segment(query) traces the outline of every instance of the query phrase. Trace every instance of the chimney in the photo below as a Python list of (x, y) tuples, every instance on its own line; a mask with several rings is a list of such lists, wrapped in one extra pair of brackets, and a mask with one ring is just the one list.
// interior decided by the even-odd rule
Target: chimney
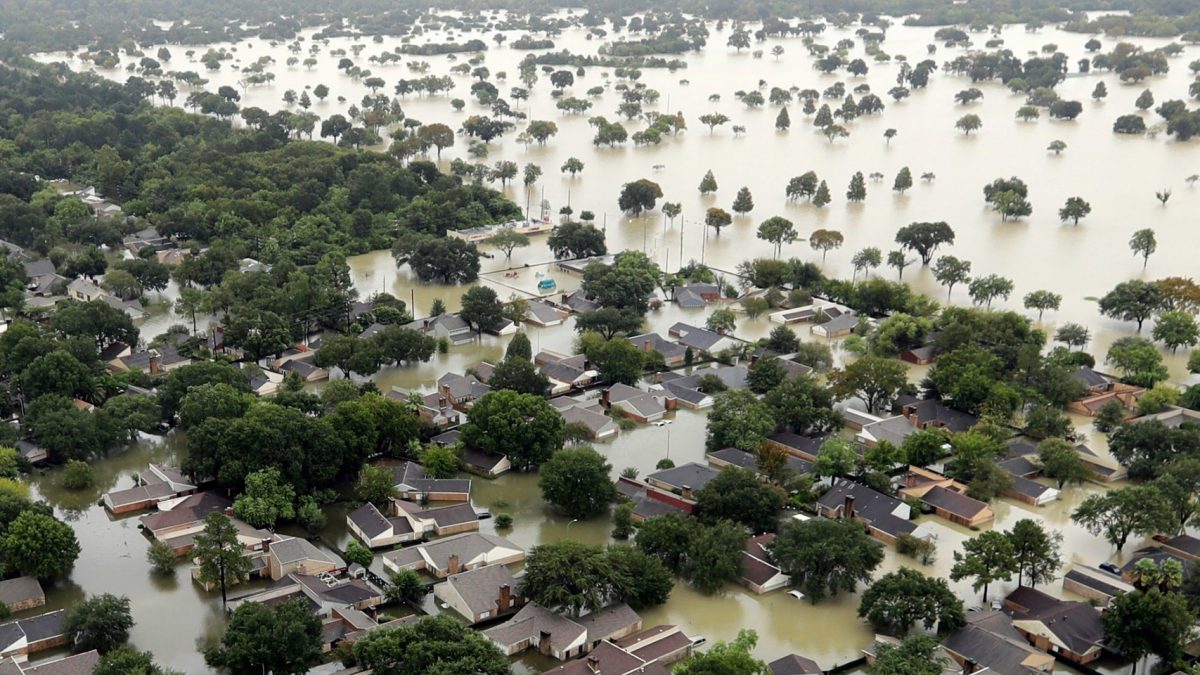
[(854, 506), (855, 500), (852, 495), (847, 495), (844, 502), (843, 517), (846, 518), (851, 518), (855, 516)]
[(687, 485), (683, 485), (681, 488), (681, 495), (684, 500), (694, 501), (694, 495), (693, 491), (691, 487)]
[(601, 392), (600, 402), (603, 407), (610, 407), (610, 396), (609, 391), (607, 389)]
[(598, 674), (600, 673), (599, 661), (597, 657), (590, 655), (587, 658), (587, 666), (590, 672)]
[(964, 674), (969, 675), (977, 671), (978, 669), (978, 665), (976, 661), (967, 657), (963, 665), (963, 670)]
[(149, 375), (157, 375), (159, 372), (159, 358), (158, 351), (150, 351), (149, 366)]
[(459, 558), (457, 554), (452, 554), (448, 556), (447, 567), (447, 574), (457, 574), (460, 570), (461, 572)]
[(511, 588), (509, 584), (502, 584), (499, 589), (498, 610), (498, 614), (502, 614), (506, 613), (511, 609), (512, 603)]
[(552, 656), (552, 641), (550, 632), (543, 630), (539, 632), (539, 652), (544, 655), (548, 656)]
[(643, 343), (643, 350), (648, 353), (653, 351), (653, 343), (651, 339), (646, 339)]

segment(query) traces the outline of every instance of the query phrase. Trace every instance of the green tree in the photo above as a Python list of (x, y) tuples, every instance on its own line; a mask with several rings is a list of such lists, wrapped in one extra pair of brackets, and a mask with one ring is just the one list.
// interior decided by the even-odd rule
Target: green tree
[(1091, 477), (1092, 473), (1073, 446), (1060, 438), (1048, 438), (1038, 444), (1038, 459), (1043, 475), (1057, 482), (1060, 491), (1067, 483), (1081, 483)]
[(895, 178), (893, 186), (893, 191), (903, 194), (909, 189), (913, 188), (913, 178), (909, 167), (905, 166), (900, 169)]
[(716, 642), (705, 652), (696, 652), (691, 656), (679, 662), (671, 671), (676, 675), (766, 675), (770, 672), (764, 662), (754, 658), (752, 651), (757, 643), (757, 634), (752, 630), (739, 630), (737, 638), (732, 643)]
[(842, 478), (855, 474), (858, 468), (859, 457), (852, 444), (844, 439), (836, 437), (831, 437), (822, 444), (819, 452), (813, 464), (813, 473), (819, 477)]
[(1113, 341), (1106, 355), (1105, 363), (1110, 364), (1119, 370), (1126, 381), (1145, 387), (1152, 387), (1155, 383), (1167, 379), (1168, 371), (1162, 363), (1162, 357), (1158, 350), (1148, 339), (1134, 336), (1126, 336)]
[(757, 237), (772, 244), (774, 248), (774, 254), (777, 259), (783, 245), (792, 243), (797, 239), (798, 234), (792, 221), (778, 216), (774, 216), (762, 222), (757, 231)]
[(968, 577), (973, 578), (972, 587), (976, 592), (983, 588), (983, 602), (987, 601), (989, 586), (993, 581), (1008, 581), (1014, 572), (1018, 572), (1018, 562), (1016, 558), (1013, 543), (1003, 532), (991, 530), (963, 543), (963, 552), (955, 551), (954, 556), (955, 563), (951, 570), (950, 576), (952, 580), (957, 581)]
[(166, 575), (174, 572), (177, 561), (177, 557), (173, 548), (170, 544), (157, 540), (152, 541), (147, 549), (146, 558), (156, 573)]
[(385, 597), (388, 602), (418, 606), (426, 594), (425, 584), (417, 572), (408, 568), (392, 572), (389, 576), (389, 582), (385, 590)]
[(720, 392), (714, 396), (714, 404), (707, 419), (707, 437), (706, 446), (710, 452), (728, 447), (734, 447), (747, 451), (754, 451), (775, 428), (776, 422), (770, 408), (750, 391), (741, 389)]
[(142, 652), (128, 645), (122, 645), (102, 656), (91, 675), (171, 675), (174, 671), (168, 671), (161, 668), (154, 663), (153, 654), (149, 652)]
[(89, 597), (69, 611), (63, 627), (63, 633), (67, 636), (73, 652), (78, 653), (95, 650), (105, 654), (128, 642), (130, 630), (134, 624), (130, 608), (129, 598), (124, 596), (119, 597), (106, 593)]
[(817, 208), (822, 208), (831, 202), (831, 195), (826, 181), (821, 180), (810, 202)]
[(469, 289), (462, 295), (462, 309), (459, 316), (476, 329), (477, 335), (485, 331), (493, 331), (499, 328), (504, 319), (503, 314), (503, 308), (494, 289), (486, 286), (477, 286)]
[(841, 232), (835, 230), (823, 229), (817, 229), (810, 235), (809, 240), (810, 246), (813, 250), (822, 252), (822, 262), (826, 261), (826, 257), (829, 250), (840, 248), (844, 241), (844, 237)]
[(79, 490), (89, 488), (94, 484), (94, 478), (90, 464), (79, 460), (70, 460), (64, 469), (63, 482), (65, 488), (72, 490)]
[(1154, 654), (1160, 657), (1165, 664), (1172, 666), (1181, 658), (1184, 645), (1194, 638), (1195, 613), (1182, 595), (1175, 593), (1164, 593), (1157, 588), (1147, 591), (1136, 591), (1115, 597), (1102, 617), (1105, 645), (1134, 661), (1134, 671), (1138, 663), (1148, 654)]
[(983, 304), (990, 308), (993, 300), (997, 298), (1007, 300), (1013, 289), (1013, 281), (998, 275), (992, 274), (970, 280), (968, 289), (974, 304)]
[(539, 485), (544, 499), (570, 517), (576, 519), (585, 519), (593, 517), (606, 510), (616, 497), (616, 489), (609, 475), (612, 469), (603, 456), (590, 447), (559, 449), (540, 469)]
[(959, 130), (963, 131), (964, 135), (968, 135), (972, 132), (979, 130), (982, 126), (982, 120), (977, 114), (968, 114), (963, 116), (956, 121), (955, 126)]
[(899, 646), (884, 645), (877, 651), (875, 663), (869, 667), (868, 672), (872, 675), (940, 675), (948, 663), (944, 657), (939, 656), (938, 641), (933, 635), (915, 635), (906, 638)]
[(1156, 283), (1137, 280), (1129, 280), (1118, 284), (1098, 301), (1101, 314), (1119, 320), (1136, 322), (1139, 334), (1145, 320), (1164, 307), (1166, 299), (1160, 286)]
[(487, 238), (483, 243), (493, 246), (504, 253), (506, 261), (511, 259), (512, 252), (516, 248), (529, 246), (530, 242), (529, 236), (511, 229), (506, 228)]
[(1181, 310), (1163, 311), (1159, 316), (1152, 331), (1152, 337), (1156, 340), (1163, 343), (1174, 354), (1180, 346), (1193, 347), (1200, 341), (1200, 326), (1193, 315), (1189, 312)]
[[(215, 512), (207, 515), (204, 520), (204, 530), (195, 536), (195, 542), (191, 554), (198, 567), (196, 578), (204, 584), (217, 584), (221, 590), (223, 605), (227, 603), (227, 588), (230, 583), (238, 583), (247, 579), (251, 568), (251, 562), (238, 538), (238, 531), (228, 517), (221, 513)], [(246, 603), (251, 606), (257, 603)]]
[(365, 502), (373, 503), (377, 506), (384, 506), (392, 498), (396, 496), (395, 480), (391, 471), (387, 467), (372, 465), (363, 465), (359, 473), (355, 486), (355, 496)]
[(294, 520), (295, 491), (292, 486), (283, 482), (279, 470), (275, 468), (267, 468), (247, 474), (245, 491), (234, 501), (234, 511), (238, 518), (255, 527), (262, 528), (273, 528), (279, 520)]
[(558, 259), (571, 258), (584, 258), (603, 255), (607, 252), (604, 233), (593, 225), (576, 222), (568, 222), (556, 228), (551, 234), (547, 243), (550, 249)]
[(815, 603), (829, 595), (836, 596), (839, 591), (854, 592), (860, 583), (870, 583), (874, 571), (883, 560), (883, 554), (880, 548), (865, 532), (861, 525), (852, 520), (815, 519), (803, 522), (791, 522), (785, 525), (768, 548), (772, 558), (784, 573), (789, 575), (793, 585), (799, 588)]
[(527, 557), (524, 576), (518, 589), (520, 595), (546, 607), (563, 611), (572, 616), (578, 616), (586, 611), (594, 611), (606, 606), (617, 591), (618, 585), (612, 566), (603, 549), (570, 540), (563, 540), (534, 547)]
[(662, 562), (639, 549), (628, 545), (610, 545), (605, 552), (607, 560), (613, 571), (614, 578), (618, 579), (617, 599), (638, 609), (660, 605), (667, 601), (674, 585), (674, 579)]
[(1078, 225), (1079, 221), (1090, 213), (1092, 209), (1090, 204), (1080, 197), (1070, 197), (1059, 211), (1060, 220), (1065, 223), (1069, 220)]
[(952, 631), (965, 624), (963, 604), (950, 589), (944, 579), (928, 577), (917, 571), (902, 566), (900, 570), (882, 576), (863, 592), (857, 614), (871, 623), (875, 630), (891, 635), (905, 636), (917, 621), (927, 630), (935, 629), (942, 634)]
[(621, 210), (636, 216), (647, 210), (653, 210), (657, 199), (663, 198), (663, 192), (660, 185), (647, 179), (640, 179), (623, 185), (618, 201), (618, 205)]
[(534, 468), (547, 461), (556, 450), (562, 447), (563, 420), (560, 414), (541, 397), (509, 391), (492, 391), (476, 401), (462, 430), (462, 441), (468, 447), (506, 455), (515, 467), (522, 469)]
[(1157, 243), (1154, 231), (1148, 228), (1144, 228), (1137, 231), (1133, 234), (1129, 242), (1130, 248), (1135, 255), (1143, 257), (1143, 267), (1145, 268), (1148, 263), (1149, 256), (1155, 252), (1157, 247)]
[(549, 381), (546, 375), (540, 372), (529, 359), (506, 359), (496, 366), (488, 382), (489, 386), (494, 390), (508, 390), (540, 396), (545, 396), (549, 388)]
[(705, 217), (705, 224), (709, 227), (715, 228), (718, 237), (722, 228), (732, 224), (732, 217), (726, 210), (716, 207), (711, 207), (706, 210)]
[(867, 355), (840, 369), (832, 371), (829, 375), (830, 385), (835, 395), (842, 399), (856, 397), (863, 401), (869, 412), (873, 413), (887, 408), (908, 382), (906, 368), (902, 363), (892, 359)]
[(1032, 587), (1042, 583), (1048, 583), (1056, 577), (1061, 566), (1061, 533), (1048, 533), (1039, 521), (1028, 519), (1020, 519), (1006, 535), (1012, 546), (1019, 586), (1028, 585)]
[(382, 627), (369, 633), (354, 643), (352, 648), (355, 661), (361, 666), (381, 675), (453, 675), (469, 672), (475, 675), (507, 675), (511, 670), (507, 657), (498, 647), (478, 632), (446, 615), (422, 618), (415, 622), (394, 627)]
[(846, 194), (848, 201), (855, 203), (861, 202), (866, 199), (867, 193), (865, 179), (861, 171), (854, 173), (851, 179)]
[(1134, 534), (1149, 536), (1170, 528), (1171, 516), (1167, 502), (1161, 492), (1153, 485), (1138, 485), (1118, 489), (1102, 494), (1091, 495), (1076, 508), (1071, 517), (1073, 521), (1083, 526), (1093, 535), (1102, 536), (1118, 550), (1122, 549), (1129, 537)]
[(865, 277), (872, 269), (879, 267), (882, 263), (882, 253), (880, 249), (876, 247), (866, 247), (853, 255), (851, 261), (854, 272), (852, 279), (856, 279), (858, 273), (863, 272)]
[[(710, 194), (717, 191), (718, 185), (716, 180), (711, 170), (708, 170), (702, 179), (699, 185), (699, 190), (702, 195)], [(700, 121), (704, 121), (703, 116)], [(710, 124), (710, 133), (712, 128)]]
[(0, 555), (3, 559), (5, 569), (11, 574), (49, 579), (65, 575), (72, 567), (79, 555), (80, 548), (72, 528), (49, 514), (34, 510), (25, 510), (18, 515), (8, 525), (0, 542)]
[(775, 121), (775, 128), (780, 131), (786, 131), (790, 126), (791, 122), (787, 107), (785, 106), (780, 109)]
[(1045, 290), (1036, 290), (1025, 295), (1023, 301), (1025, 309), (1036, 310), (1038, 313), (1038, 321), (1041, 321), (1044, 311), (1049, 310), (1057, 311), (1061, 305), (1062, 295)]
[(625, 338), (617, 337), (609, 340), (592, 355), (592, 360), (601, 378), (606, 382), (633, 385), (640, 379), (644, 371), (647, 354)]
[(951, 296), (954, 285), (970, 282), (971, 263), (949, 255), (939, 257), (933, 268), (934, 275), (939, 284), (945, 285), (948, 290), (947, 299)]
[(755, 533), (774, 529), (786, 498), (780, 489), (763, 483), (754, 470), (727, 467), (695, 493), (696, 501), (696, 515), (704, 522), (712, 524), (724, 520), (740, 523)]
[(754, 203), (751, 193), (748, 187), (744, 186), (738, 190), (732, 206), (732, 210), (739, 215), (745, 215), (754, 209)]
[(224, 669), (232, 673), (258, 673), (267, 672), (283, 675), (300, 675), (322, 660), (322, 636), (321, 619), (301, 600), (291, 600), (273, 607), (261, 603), (249, 602), (242, 604), (233, 612), (221, 642), (205, 650), (205, 660), (212, 667)]

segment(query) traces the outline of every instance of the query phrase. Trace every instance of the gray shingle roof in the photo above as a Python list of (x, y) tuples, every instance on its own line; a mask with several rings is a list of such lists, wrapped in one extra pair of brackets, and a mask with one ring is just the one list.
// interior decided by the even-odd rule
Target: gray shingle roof
[(446, 582), (456, 590), (473, 613), (478, 614), (495, 610), (501, 587), (507, 585), (515, 593), (517, 582), (511, 571), (504, 565), (489, 565), (469, 571), (448, 576)]

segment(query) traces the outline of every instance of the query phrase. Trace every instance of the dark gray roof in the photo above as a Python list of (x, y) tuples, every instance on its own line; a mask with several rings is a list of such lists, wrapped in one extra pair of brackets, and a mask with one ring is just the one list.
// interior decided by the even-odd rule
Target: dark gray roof
[(678, 342), (702, 351), (709, 351), (722, 340), (725, 336), (712, 331), (682, 322), (678, 322), (670, 327), (669, 333), (677, 336)]
[(1022, 477), (1028, 477), (1036, 474), (1040, 472), (1040, 467), (1031, 461), (1025, 456), (1019, 456), (997, 462), (1000, 467), (1013, 476)]
[(463, 460), (466, 465), (489, 472), (505, 459), (504, 455), (482, 451), (468, 447), (463, 449)]
[(894, 511), (902, 506), (902, 502), (860, 484), (841, 479), (818, 500), (819, 505), (832, 511), (843, 507), (847, 496), (854, 497), (854, 511), (860, 517), (869, 521), (872, 526), (893, 535), (911, 532), (917, 528), (912, 522), (893, 515)]
[(495, 610), (501, 587), (508, 585), (515, 595), (517, 582), (511, 571), (505, 565), (489, 565), (465, 572), (450, 575), (446, 580), (459, 594), (473, 612), (477, 614)]
[(1029, 675), (1032, 671), (1023, 665), (1024, 661), (1032, 655), (1042, 654), (1027, 643), (1020, 633), (1013, 628), (1011, 619), (1000, 611), (969, 613), (967, 625), (949, 634), (942, 643), (946, 649), (973, 661), (997, 675)]
[(391, 527), (391, 523), (378, 510), (374, 505), (369, 502), (349, 513), (347, 517), (367, 538), (374, 538), (388, 531)]
[(768, 440), (809, 455), (818, 456), (821, 447), (828, 438), (828, 435), (810, 436), (806, 436), (788, 432), (780, 432), (768, 436)]
[(925, 503), (953, 514), (969, 519), (973, 518), (988, 507), (987, 503), (970, 497), (941, 486), (935, 486), (927, 491), (922, 499)]
[(768, 666), (772, 675), (821, 675), (822, 671), (818, 665), (812, 660), (796, 654), (790, 654), (771, 662)]
[(640, 624), (641, 620), (640, 616), (626, 604), (622, 603), (609, 606), (580, 617), (576, 622), (587, 631), (589, 641), (604, 640), (632, 626)]
[(44, 599), (44, 593), (40, 583), (37, 579), (29, 576), (24, 576), (0, 581), (0, 603), (9, 605), (39, 598)]
[(66, 610), (58, 610), (21, 620), (17, 622), (24, 633), (29, 642), (36, 642), (62, 635), (66, 617)]
[(1107, 386), (1109, 383), (1109, 379), (1087, 366), (1081, 366), (1071, 374), (1072, 379), (1080, 382), (1090, 389), (1093, 388)]
[(707, 465), (693, 462), (648, 474), (647, 480), (651, 479), (679, 488), (686, 486), (694, 490), (698, 490), (719, 475), (719, 471)]
[(1030, 479), (1017, 475), (1012, 475), (1012, 489), (1019, 494), (1032, 498), (1037, 499), (1053, 488), (1042, 484)]

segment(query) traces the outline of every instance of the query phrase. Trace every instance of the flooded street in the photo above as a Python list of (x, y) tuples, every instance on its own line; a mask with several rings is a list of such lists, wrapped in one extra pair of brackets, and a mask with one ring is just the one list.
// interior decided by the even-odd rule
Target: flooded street
[[(1200, 188), (1190, 189), (1183, 179), (1200, 171), (1200, 143), (1113, 135), (1114, 118), (1134, 111), (1133, 100), (1148, 86), (1159, 101), (1186, 98), (1189, 61), (1200, 57), (1195, 45), (1171, 60), (1171, 74), (1139, 85), (1122, 84), (1114, 73), (1071, 74), (1057, 89), (1062, 97), (1084, 102), (1079, 120), (1020, 122), (1013, 115), (1024, 100), (995, 82), (976, 83), (937, 72), (927, 88), (896, 104), (884, 93), (894, 85), (898, 64), (873, 64), (867, 77), (845, 79), (849, 89), (865, 83), (888, 104), (883, 114), (849, 123), (850, 137), (830, 144), (793, 103), (789, 133), (775, 131), (776, 106), (749, 110), (733, 97), (734, 90), (776, 86), (824, 89), (845, 76), (820, 75), (799, 38), (770, 39), (751, 48), (769, 52), (762, 59), (724, 47), (728, 33), (712, 26), (707, 50), (683, 56), (684, 70), (644, 69), (640, 80), (662, 94), (651, 110), (684, 113), (689, 130), (652, 147), (594, 148), (587, 117), (598, 113), (614, 120), (620, 97), (602, 68), (589, 68), (567, 93), (583, 98), (588, 87), (607, 85), (589, 115), (561, 116), (544, 75), (517, 110), (558, 124), (559, 133), (544, 146), (518, 144), (515, 132), (492, 144), (487, 164), (502, 160), (539, 164), (545, 173), (531, 194), (534, 205), (543, 192), (554, 214), (564, 205), (595, 211), (597, 224), (606, 226), (609, 250), (642, 249), (669, 271), (692, 259), (730, 274), (746, 258), (772, 256), (772, 246), (753, 236), (759, 222), (776, 214), (793, 220), (803, 237), (819, 228), (840, 230), (847, 242), (823, 264), (827, 276), (851, 276), (850, 257), (864, 246), (892, 249), (895, 229), (914, 221), (947, 221), (958, 234), (954, 247), (939, 250), (973, 262), (973, 274), (1011, 276), (1017, 289), (1003, 306), (1020, 312), (1023, 295), (1042, 288), (1063, 295), (1061, 311), (1046, 313), (1044, 329), (1075, 321), (1093, 330), (1089, 350), (1101, 361), (1108, 344), (1134, 327), (1100, 317), (1094, 299), (1122, 280), (1198, 275)], [(94, 462), (96, 487), (78, 493), (64, 490), (60, 471), (33, 477), (34, 489), (74, 526), (83, 551), (71, 576), (48, 592), (48, 608), (70, 606), (86, 594), (109, 592), (130, 596), (134, 616), (133, 645), (153, 651), (161, 664), (190, 673), (208, 672), (199, 649), (220, 637), (224, 622), (219, 595), (194, 586), (182, 562), (173, 578), (152, 575), (136, 515), (113, 520), (96, 502), (101, 493), (131, 484), (130, 475), (151, 461), (177, 463), (185, 442), (181, 435), (149, 437), (127, 451)], [(758, 655), (768, 661), (790, 652), (805, 654), (827, 668), (857, 658), (873, 634), (856, 615), (858, 596), (840, 596), (813, 606), (778, 592), (759, 597), (734, 584), (712, 597), (678, 583), (668, 604), (643, 612), (646, 627), (669, 622), (712, 641), (733, 639), (742, 627), (758, 631)], [(499, 533), (526, 548), (567, 538), (600, 545), (610, 541), (611, 519), (576, 522), (548, 510), (531, 475), (511, 473), (493, 480), (474, 479), (474, 505), (514, 516), (514, 527)], [(315, 68), (287, 67), (288, 45), (254, 41), (231, 45), (244, 65), (269, 54), (276, 82), (244, 91), (240, 106), (279, 110), (284, 90), (329, 85), (332, 97), (311, 109), (323, 117), (345, 112), (369, 90), (339, 69), (330, 49), (349, 49), (360, 40), (330, 39)], [(618, 473), (628, 466), (649, 474), (660, 460), (704, 462), (705, 414), (680, 409), (667, 427), (640, 427), (597, 446)], [(1066, 487), (1061, 500), (1040, 508), (998, 498), (992, 528), (1008, 530), (1021, 518), (1035, 518), (1063, 534), (1063, 563), (1122, 562), (1142, 544), (1131, 539), (1122, 558), (1104, 541), (1069, 523), (1070, 512), (1088, 495), (1107, 488), (1090, 485)], [(410, 304), (414, 316), (427, 316), (435, 298), (455, 312), (464, 288), (420, 284), (384, 250), (348, 259), (360, 298), (385, 291)], [(581, 279), (555, 269), (544, 236), (534, 236), (532, 246), (483, 260), (479, 283), (494, 287), (501, 299), (536, 296), (537, 271), (553, 276), (561, 293), (577, 288)], [(386, 368), (373, 377), (380, 389), (431, 389), (438, 376), (502, 358), (506, 340), (486, 336), (414, 366)], [(928, 515), (919, 518), (938, 538), (938, 558), (927, 567), (889, 548), (877, 576), (905, 565), (945, 578), (969, 530)], [(622, 183), (644, 177), (661, 184), (666, 200), (682, 202), (683, 218), (670, 225), (657, 210), (641, 218), (625, 217), (615, 206)], [(1028, 182), (1033, 216), (1008, 223), (984, 207), (982, 185), (1013, 174)], [(470, 78), (454, 74), (456, 89), (448, 96), (402, 100), (407, 117), (458, 127), (463, 118), (486, 110), (472, 99), (462, 113), (451, 110), (450, 97), (468, 98)], [(1018, 56), (1055, 42), (1075, 66), (1088, 36), (1009, 25), (1001, 36)], [(785, 199), (787, 179), (811, 170), (828, 181), (834, 203), (823, 209)], [(742, 185), (752, 190), (756, 208), (715, 237), (702, 223), (705, 208), (728, 208)], [(882, 47), (913, 62), (924, 58), (934, 30), (894, 25)], [(210, 90), (238, 83), (238, 63), (208, 72), (184, 53), (209, 47), (172, 46), (171, 70), (201, 70)], [(144, 341), (189, 318), (174, 315), (175, 284), (148, 305), (153, 315), (140, 325)], [(576, 336), (570, 321), (554, 328), (528, 328), (533, 349), (570, 353)], [(489, 41), (487, 68), (509, 75), (500, 91), (519, 84), (517, 63), (528, 53)], [(676, 320), (702, 324), (708, 311), (666, 306), (649, 314), (647, 330), (664, 333)], [(1133, 231), (1147, 226), (1158, 234), (1158, 249), (1144, 270), (1126, 244)], [(342, 549), (350, 539), (344, 521), (347, 503), (330, 506), (322, 542)], [(843, 194), (855, 171), (883, 173), (883, 182), (869, 182), (866, 203), (848, 205)], [(1090, 200), (1093, 213), (1077, 226), (1060, 224), (1056, 211), (1072, 195)], [(593, 54), (600, 43), (574, 28), (555, 38), (556, 49)], [(903, 276), (915, 289), (946, 299), (929, 270), (913, 265)], [(937, 174), (900, 197), (890, 189), (897, 170)], [(736, 336), (750, 341), (764, 336), (775, 326), (765, 318), (739, 318)], [(747, 130), (736, 137), (728, 124), (711, 135), (696, 117), (715, 110)], [(1174, 383), (1193, 382), (1183, 352), (1165, 357)], [(968, 111), (982, 117), (983, 129), (969, 138), (954, 130), (954, 121)], [(1104, 455), (1104, 438), (1083, 418), (1072, 419), (1090, 447)], [(403, 63), (368, 67), (390, 84), (412, 74)], [(822, 258), (803, 241), (784, 246), (782, 255), (818, 262)], [(983, 101), (964, 107), (953, 102), (955, 92), (973, 85), (984, 92)], [(437, 76), (466, 59), (404, 56), (404, 61), (428, 60)], [(721, 186), (715, 195), (699, 196), (696, 186), (710, 168)], [(401, 44), (391, 38), (367, 45), (357, 62)], [(586, 169), (575, 179), (557, 169), (569, 156), (583, 160)], [(829, 28), (819, 42), (855, 39), (854, 28)], [(441, 167), (466, 154), (465, 137), (442, 153)], [(966, 580), (950, 584), (970, 604), (983, 604)], [(1095, 103), (1089, 94), (1100, 80), (1108, 86), (1109, 98)], [(934, 58), (941, 64), (963, 52), (940, 47)], [(504, 190), (517, 204), (527, 203), (524, 187)], [(1068, 144), (1061, 156), (1045, 151), (1054, 139)], [(1167, 187), (1175, 194), (1165, 207), (1153, 195)], [(1014, 581), (990, 589), (997, 598), (1016, 586)], [(1169, 40), (1129, 39), (1150, 49)], [(96, 72), (121, 81), (128, 75), (119, 69)], [(969, 303), (964, 287), (955, 289), (953, 303)], [(882, 136), (889, 127), (900, 133), (888, 146)], [(524, 657), (530, 670), (546, 665), (535, 657)], [(786, 50), (778, 60), (768, 54), (777, 43)], [(494, 519), (482, 522), (482, 531), (495, 532)], [(452, 40), (435, 32), (418, 40)], [(910, 380), (919, 380), (925, 369), (911, 368)], [(1062, 596), (1058, 580), (1046, 590)], [(1117, 41), (1101, 37), (1107, 52)]]

